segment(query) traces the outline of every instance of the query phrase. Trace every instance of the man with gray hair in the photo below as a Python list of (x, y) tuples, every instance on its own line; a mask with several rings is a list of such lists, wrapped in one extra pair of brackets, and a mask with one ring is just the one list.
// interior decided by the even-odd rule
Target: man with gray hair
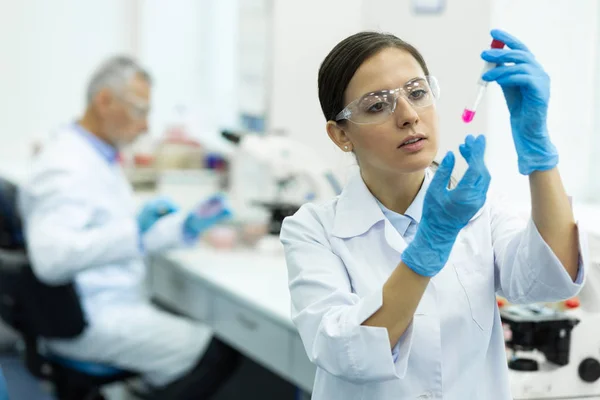
[(140, 373), (153, 388), (155, 399), (208, 399), (227, 380), (237, 364), (238, 353), (213, 337), (210, 327), (160, 310), (147, 299), (143, 289), (146, 270), (143, 257), (150, 253), (195, 243), (204, 230), (229, 215), (227, 208), (210, 218), (193, 212), (183, 213), (169, 199), (159, 198), (148, 202), (137, 215), (131, 188), (119, 165), (118, 151), (146, 131), (150, 100), (151, 80), (149, 74), (129, 57), (114, 57), (103, 64), (92, 77), (87, 93), (87, 107), (81, 119), (60, 129), (35, 157), (30, 178), (20, 189), (19, 200), (29, 255), (34, 273), (43, 283), (54, 284), (74, 282), (87, 322), (84, 332), (76, 338), (47, 340), (48, 348), (56, 355), (76, 361), (92, 361)]

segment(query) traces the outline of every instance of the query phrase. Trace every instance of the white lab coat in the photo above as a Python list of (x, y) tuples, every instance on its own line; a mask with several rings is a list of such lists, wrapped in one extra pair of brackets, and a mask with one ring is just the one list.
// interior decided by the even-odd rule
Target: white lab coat
[(564, 299), (577, 295), (583, 279), (587, 257), (582, 245), (579, 283), (574, 283), (541, 237), (532, 221), (526, 222), (507, 211), (505, 205), (494, 201), (491, 193), (486, 204), (460, 233), (446, 265), (440, 273), (431, 279), (408, 328), (396, 346), (391, 350), (386, 328), (360, 325), (382, 306), (382, 286), (401, 260), (401, 254), (407, 245), (403, 238), (385, 217), (375, 199), (357, 172), (350, 180), (341, 195), (329, 202), (305, 205), (293, 216), (284, 221), (280, 238), (285, 248), (292, 302), (292, 318), (299, 331), (308, 356), (317, 366), (312, 400), (387, 400), (431, 398), (449, 400), (511, 400), (502, 325), (495, 297), (497, 292), (516, 304)]
[[(31, 176), (21, 188), (19, 200), (32, 265), (37, 277), (48, 283), (60, 283), (74, 279), (88, 324), (83, 334), (75, 339), (47, 341), (48, 347), (58, 354), (77, 359), (102, 362), (126, 369), (140, 371), (152, 385), (161, 386), (179, 377), (192, 368), (202, 355), (212, 337), (212, 331), (202, 324), (168, 314), (151, 305), (144, 290), (146, 268), (141, 249), (132, 190), (118, 163), (110, 163), (72, 124), (57, 132), (34, 161)], [(183, 245), (182, 225), (183, 213), (175, 213), (160, 219), (144, 236), (143, 241), (147, 253)]]

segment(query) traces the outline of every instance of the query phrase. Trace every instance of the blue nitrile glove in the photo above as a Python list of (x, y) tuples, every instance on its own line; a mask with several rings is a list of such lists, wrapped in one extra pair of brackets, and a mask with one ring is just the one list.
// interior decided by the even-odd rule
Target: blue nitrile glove
[[(520, 173), (526, 176), (537, 170), (542, 171), (554, 168), (558, 163), (559, 158), (557, 150), (550, 140), (547, 128), (547, 113), (550, 94), (550, 78), (526, 46), (517, 39), (507, 33), (500, 30), (491, 30), (492, 37), (505, 43), (510, 49), (492, 49), (484, 51), (481, 56), (485, 60), (499, 65), (483, 75), (482, 79), (486, 81), (496, 81), (502, 88), (510, 114), (511, 129), (518, 157), (518, 164)], [(514, 63), (514, 65), (503, 65), (506, 63)]]
[(149, 201), (144, 205), (137, 218), (139, 229), (141, 234), (145, 233), (162, 217), (171, 213), (178, 211), (179, 207), (173, 202), (167, 198), (163, 197), (160, 197)]
[(186, 218), (183, 225), (183, 231), (184, 235), (187, 240), (193, 240), (197, 238), (208, 229), (222, 221), (231, 217), (232, 214), (231, 209), (225, 197), (218, 193), (207, 200), (200, 203)]
[(485, 136), (480, 136), (476, 139), (470, 134), (459, 148), (462, 155), (468, 163), (468, 168), (463, 177), (455, 188), (450, 190), (448, 186), (455, 162), (454, 153), (448, 152), (442, 161), (432, 180), (425, 196), (422, 217), (414, 239), (402, 254), (402, 261), (417, 274), (430, 277), (435, 275), (443, 268), (447, 261), (457, 236), (462, 229), (485, 203), (491, 178), (484, 161), (485, 143)]

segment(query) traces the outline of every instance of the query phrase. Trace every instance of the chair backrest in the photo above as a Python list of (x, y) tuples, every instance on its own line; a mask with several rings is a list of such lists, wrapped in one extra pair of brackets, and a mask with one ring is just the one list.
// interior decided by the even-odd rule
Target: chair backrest
[(25, 245), (21, 223), (20, 215), (17, 209), (17, 193), (18, 189), (16, 185), (4, 179), (0, 178), (0, 248), (5, 249), (24, 249)]
[(86, 325), (80, 302), (73, 283), (51, 286), (40, 281), (35, 275), (29, 260), (17, 205), (17, 186), (5, 179), (0, 178), (0, 239), (0, 297), (0, 317), (7, 323), (26, 337), (67, 338), (75, 337), (82, 333)]

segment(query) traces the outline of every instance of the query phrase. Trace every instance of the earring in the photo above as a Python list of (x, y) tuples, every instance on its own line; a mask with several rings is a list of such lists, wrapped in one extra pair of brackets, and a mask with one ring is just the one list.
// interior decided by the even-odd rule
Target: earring
[(346, 150), (348, 150), (348, 146), (346, 144), (344, 147), (344, 150), (348, 151)]

